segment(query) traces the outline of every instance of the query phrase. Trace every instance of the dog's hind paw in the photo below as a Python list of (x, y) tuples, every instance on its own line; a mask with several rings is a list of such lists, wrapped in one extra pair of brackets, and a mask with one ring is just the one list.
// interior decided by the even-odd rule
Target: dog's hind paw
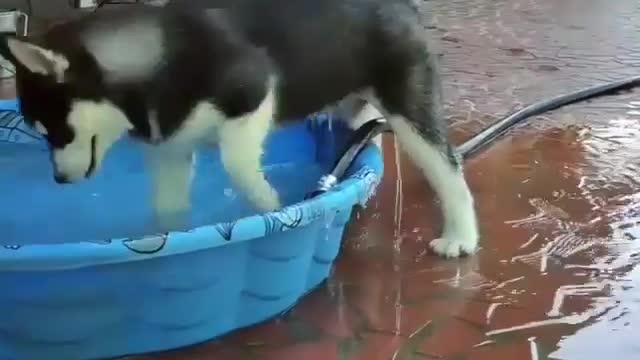
[(431, 241), (430, 246), (435, 253), (441, 256), (449, 258), (456, 258), (465, 255), (470, 255), (476, 252), (478, 243), (477, 238), (473, 238), (461, 241), (456, 238), (450, 239), (446, 237), (442, 237)]

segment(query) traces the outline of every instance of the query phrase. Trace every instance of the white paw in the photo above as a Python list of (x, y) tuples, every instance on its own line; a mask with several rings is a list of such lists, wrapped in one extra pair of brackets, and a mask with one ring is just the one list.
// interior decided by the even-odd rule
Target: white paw
[(456, 258), (462, 255), (472, 255), (477, 249), (478, 241), (477, 237), (471, 237), (462, 241), (457, 238), (449, 239), (451, 238), (443, 237), (431, 241), (430, 245), (435, 253), (441, 256), (449, 258)]
[(280, 209), (281, 205), (278, 194), (275, 190), (271, 189), (259, 194), (253, 194), (250, 199), (254, 204), (260, 211), (267, 212), (274, 211)]
[(165, 232), (170, 231), (180, 230), (184, 228), (189, 224), (187, 223), (188, 217), (188, 213), (187, 209), (177, 211), (164, 211), (156, 212), (156, 226), (159, 227), (159, 231)]
[(155, 199), (154, 204), (156, 213), (174, 213), (188, 211), (190, 208), (190, 203), (186, 197), (171, 197), (169, 198), (165, 197), (162, 197)]
[(186, 226), (190, 210), (190, 204), (187, 197), (169, 197), (161, 196), (155, 199), (155, 216), (157, 225), (161, 231), (166, 231), (182, 229)]

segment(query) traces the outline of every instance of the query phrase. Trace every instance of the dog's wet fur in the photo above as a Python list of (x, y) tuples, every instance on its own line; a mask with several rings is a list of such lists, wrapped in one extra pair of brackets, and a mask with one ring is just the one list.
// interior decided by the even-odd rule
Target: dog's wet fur
[(0, 54), (14, 64), (22, 113), (49, 141), (55, 181), (72, 184), (94, 174), (113, 142), (130, 133), (146, 144), (148, 163), (154, 178), (154, 204), (159, 220), (168, 226), (188, 209), (194, 146), (202, 142), (219, 143), (223, 164), (236, 185), (262, 212), (280, 208), (278, 194), (265, 179), (260, 165), (264, 139), (272, 127), (289, 119), (298, 119), (349, 98), (364, 98), (387, 118), (402, 148), (422, 171), (441, 200), (444, 223), (442, 236), (430, 243), (436, 253), (450, 257), (473, 253), (477, 249), (478, 235), (473, 199), (464, 178), (461, 163), (448, 141), (440, 110), (440, 85), (432, 53), (428, 50), (420, 16), (411, 0), (206, 0), (207, 10), (175, 0), (166, 7), (130, 6), (101, 11), (54, 27), (42, 35), (24, 38), (1, 36)]

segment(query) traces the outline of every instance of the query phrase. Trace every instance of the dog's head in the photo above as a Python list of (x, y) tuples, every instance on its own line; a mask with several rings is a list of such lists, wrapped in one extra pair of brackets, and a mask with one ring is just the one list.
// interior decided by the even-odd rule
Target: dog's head
[(99, 69), (94, 58), (80, 46), (73, 46), (71, 41), (67, 44), (60, 40), (50, 41), (46, 39), (26, 39), (9, 36), (0, 36), (0, 54), (16, 67), (16, 87), (22, 113), (32, 126), (46, 138), (50, 146), (55, 180), (59, 183), (72, 183), (91, 176), (99, 167), (107, 151), (115, 141), (133, 127), (120, 109), (108, 100)]

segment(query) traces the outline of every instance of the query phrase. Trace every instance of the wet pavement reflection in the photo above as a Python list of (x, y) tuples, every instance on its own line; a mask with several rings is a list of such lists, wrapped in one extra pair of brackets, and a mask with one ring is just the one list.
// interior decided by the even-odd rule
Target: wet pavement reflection
[[(509, 359), (601, 359), (606, 356), (629, 360), (640, 354), (637, 338), (640, 301), (640, 273), (636, 265), (640, 260), (640, 99), (635, 91), (575, 105), (533, 119), (467, 163), (466, 174), (476, 197), (483, 237), (478, 255), (458, 260), (441, 260), (427, 251), (427, 244), (439, 230), (440, 219), (433, 195), (422, 177), (400, 153), (391, 137), (384, 138), (386, 173), (376, 197), (352, 220), (335, 272), (328, 283), (303, 300), (299, 306), (279, 319), (206, 344), (161, 355), (150, 355), (136, 359), (308, 360)], [(424, 4), (429, 30), (442, 56), (448, 115), (456, 141), (462, 141), (492, 121), (528, 103), (579, 88), (636, 74), (640, 68), (640, 11), (636, 0), (430, 0)]]

